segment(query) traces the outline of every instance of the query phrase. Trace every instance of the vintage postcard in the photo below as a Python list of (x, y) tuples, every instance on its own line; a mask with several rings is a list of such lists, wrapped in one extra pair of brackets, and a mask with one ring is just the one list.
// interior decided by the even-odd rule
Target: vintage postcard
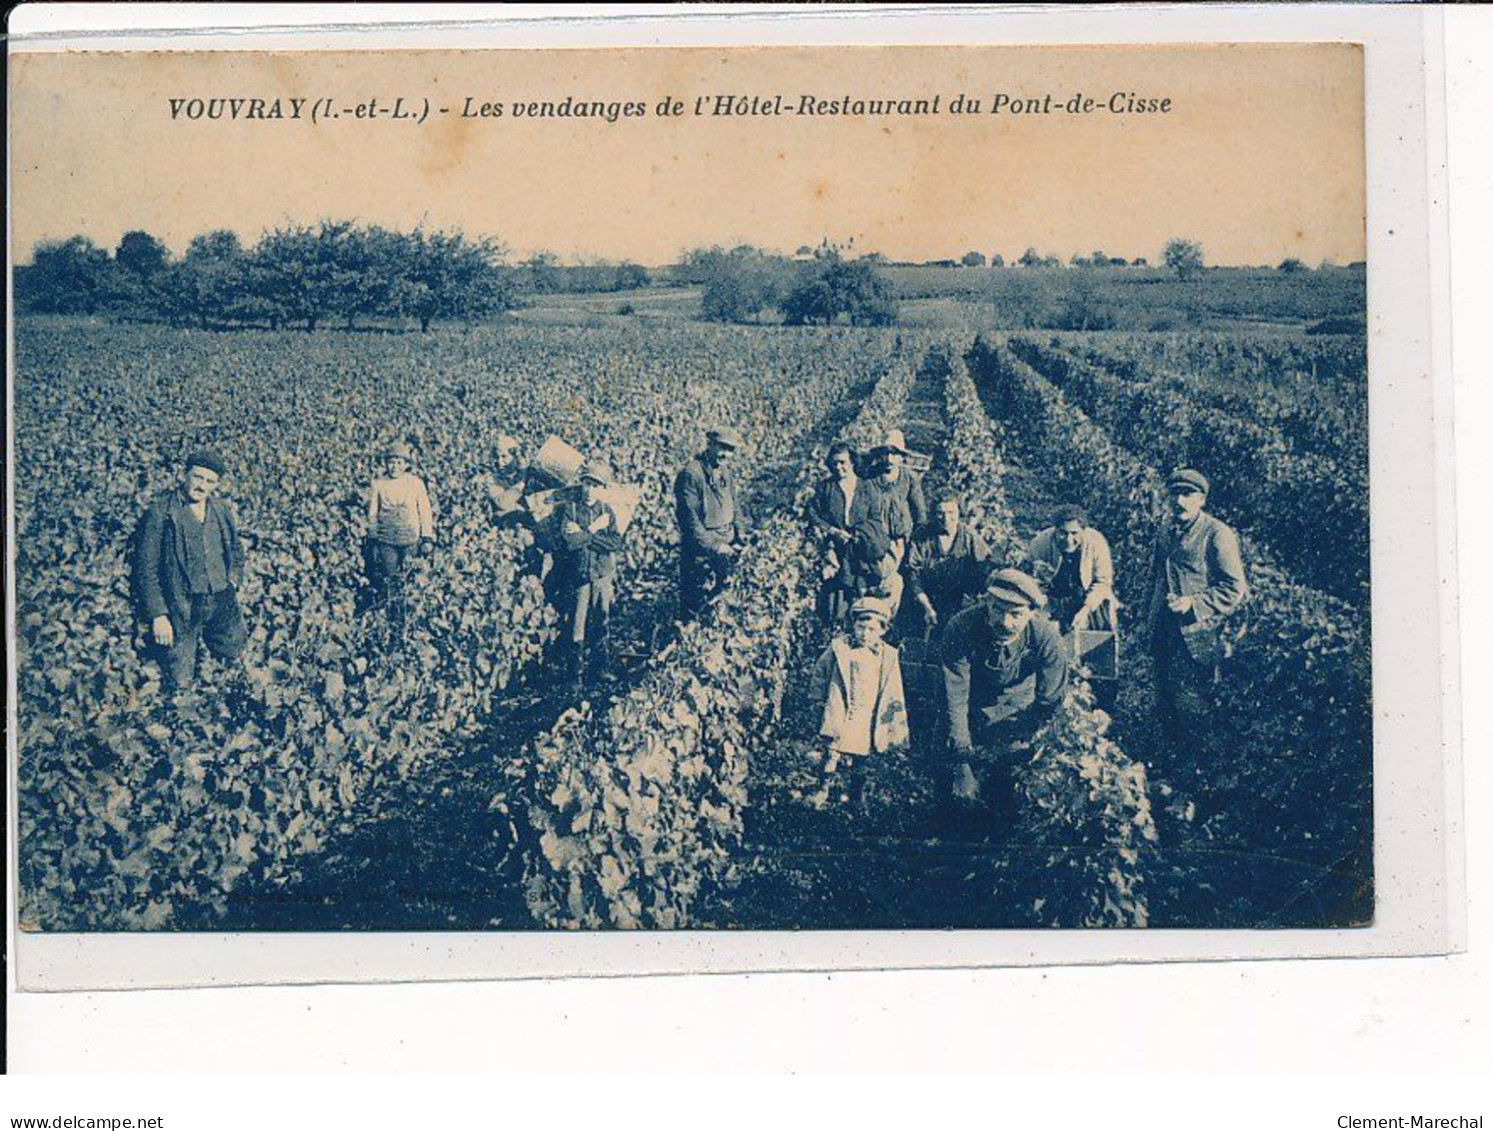
[[(14, 49), (10, 61), (13, 744), (18, 929), (25, 946), (152, 945), (163, 936), (452, 932), (529, 970), (607, 970), (615, 938), (756, 939), (758, 966), (887, 962), (878, 940), (899, 940), (915, 963), (981, 962), (1000, 932), (1036, 932), (1046, 955), (1145, 957), (1156, 927), (1185, 932), (1193, 957), (1248, 953), (1257, 931), (1282, 953), (1371, 953), (1439, 945), (1391, 924), (1443, 922), (1442, 899), (1375, 864), (1408, 773), (1442, 764), (1436, 666), (1381, 645), (1430, 604), (1412, 590), (1414, 521), (1378, 505), (1427, 480), (1428, 457), (1371, 431), (1388, 411), (1429, 430), (1429, 403), (1379, 361), (1412, 324), (1375, 306), (1363, 42), (1114, 45), (291, 49)], [(850, 932), (829, 950), (794, 932)]]

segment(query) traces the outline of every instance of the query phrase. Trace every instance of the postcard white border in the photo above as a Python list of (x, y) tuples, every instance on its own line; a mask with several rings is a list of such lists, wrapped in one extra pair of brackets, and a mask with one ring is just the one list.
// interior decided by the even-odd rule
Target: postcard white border
[[(599, 46), (909, 43), (938, 44), (1354, 41), (1366, 44), (1371, 416), (1373, 461), (1376, 856), (1378, 916), (1374, 927), (1351, 931), (953, 932), (692, 932), (635, 934), (13, 935), (17, 985), (27, 990), (481, 979), (781, 970), (847, 970), (1432, 954), (1459, 949), (1466, 935), (1460, 860), (1455, 666), (1442, 661), (1456, 646), (1451, 485), (1445, 460), (1451, 447), (1445, 313), (1431, 304), (1447, 296), (1431, 262), (1436, 234), (1445, 230), (1444, 197), (1428, 206), (1435, 133), (1427, 130), (1426, 45), (1440, 34), (1437, 13), (1403, 8), (1213, 8), (1056, 11), (780, 11), (770, 14), (647, 11), (619, 20), (517, 18), (501, 25), (255, 34), (214, 32), (162, 38), (88, 37), (66, 43), (67, 48), (305, 49), (362, 47)], [(61, 49), (62, 41), (28, 39), (17, 20), (12, 50)]]

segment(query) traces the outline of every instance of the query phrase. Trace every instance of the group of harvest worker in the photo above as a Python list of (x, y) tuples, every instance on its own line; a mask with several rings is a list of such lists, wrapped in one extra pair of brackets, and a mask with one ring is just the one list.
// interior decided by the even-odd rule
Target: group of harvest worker
[[(931, 509), (902, 432), (893, 429), (864, 454), (841, 442), (832, 446), (806, 516), (820, 551), (818, 610), (830, 641), (807, 676), (815, 703), (822, 706), (818, 751), (854, 783), (865, 759), (908, 745), (910, 716), (899, 645), (940, 676), (926, 703), (913, 698), (911, 719), (944, 731), (946, 799), (1000, 805), (1010, 792), (1011, 774), (1036, 732), (1062, 703), (1083, 633), (1115, 634), (1119, 625), (1114, 566), (1108, 542), (1078, 505), (1058, 506), (1017, 562), (996, 562), (953, 491), (934, 492)], [(216, 495), (229, 466), (221, 453), (203, 449), (186, 456), (178, 485), (151, 500), (131, 540), (131, 588), (143, 645), (172, 693), (192, 686), (203, 649), (231, 670), (240, 666), (248, 635), (237, 596), (245, 555), (232, 508)], [(505, 434), (495, 440), (493, 469), (481, 478), (497, 524), (529, 529), (527, 566), (540, 576), (560, 626), (553, 662), (565, 686), (580, 689), (616, 679), (609, 628), (627, 525), (614, 502), (616, 485), (606, 460), (579, 457), (567, 472), (521, 462), (519, 441)], [(1201, 471), (1180, 467), (1167, 480), (1168, 515), (1156, 534), (1143, 631), (1156, 678), (1156, 719), (1165, 742), (1185, 743), (1206, 718), (1228, 652), (1221, 626), (1248, 594), (1237, 533), (1205, 509), (1211, 485)], [(707, 430), (704, 448), (678, 471), (672, 486), (679, 537), (679, 604), (683, 620), (700, 616), (731, 574), (745, 537), (734, 465), (744, 441), (738, 430), (724, 425)], [(437, 515), (410, 446), (400, 440), (382, 451), (382, 472), (368, 487), (358, 608), (365, 615), (382, 612), (395, 645), (406, 630), (409, 563), (437, 543)], [(1093, 683), (1097, 705), (1113, 713), (1117, 672)]]
[[(983, 537), (964, 521), (957, 492), (936, 492), (931, 517), (902, 432), (891, 429), (877, 446), (860, 456), (842, 442), (831, 448), (808, 518), (820, 535), (823, 560), (818, 608), (834, 636), (813, 670), (813, 692), (823, 708), (820, 736), (828, 766), (845, 769), (852, 790), (864, 788), (864, 759), (908, 744), (910, 715), (897, 640), (913, 642), (923, 662), (937, 665), (940, 678), (930, 704), (913, 703), (912, 719), (934, 714), (946, 734), (945, 799), (958, 804), (1009, 805), (1013, 771), (1029, 749), (1032, 738), (1063, 702), (1073, 661), (1083, 653), (1082, 634), (1106, 636), (1117, 660), (1118, 603), (1110, 544), (1079, 505), (1059, 505), (1016, 563), (996, 563)], [(1157, 531), (1144, 629), (1157, 680), (1156, 712), (1164, 742), (1183, 744), (1201, 728), (1228, 649), (1220, 628), (1248, 593), (1237, 533), (1204, 509), (1211, 484), (1199, 470), (1180, 467), (1168, 477), (1169, 520)], [(1092, 684), (1097, 706), (1113, 714), (1119, 677), (1117, 668)]]

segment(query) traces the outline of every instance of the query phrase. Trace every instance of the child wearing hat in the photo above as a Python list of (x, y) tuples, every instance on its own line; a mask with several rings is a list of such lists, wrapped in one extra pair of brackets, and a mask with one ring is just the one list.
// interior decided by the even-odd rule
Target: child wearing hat
[(402, 635), (405, 622), (404, 574), (410, 555), (419, 547), (427, 548), (435, 541), (433, 508), (424, 482), (410, 471), (414, 453), (406, 442), (396, 441), (384, 450), (386, 476), (374, 478), (369, 494), (365, 562), (368, 584), (373, 596), (372, 608), (386, 608), (396, 637)]
[(859, 598), (852, 604), (847, 631), (834, 637), (815, 665), (812, 678), (813, 701), (823, 703), (820, 736), (827, 746), (829, 757), (827, 771), (833, 772), (841, 763), (905, 747), (908, 743), (907, 713), (898, 650), (884, 640), (892, 615), (886, 600), (869, 596)]

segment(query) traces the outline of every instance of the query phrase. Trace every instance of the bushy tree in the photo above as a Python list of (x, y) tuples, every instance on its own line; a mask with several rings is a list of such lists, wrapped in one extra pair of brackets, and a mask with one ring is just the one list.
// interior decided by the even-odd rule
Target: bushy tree
[(782, 301), (788, 267), (782, 260), (754, 247), (743, 245), (727, 251), (719, 247), (693, 250), (684, 258), (686, 275), (702, 284), (701, 306), (702, 316), (709, 321), (746, 322), (757, 320), (763, 312), (776, 306)]
[(46, 240), (36, 246), (31, 263), (17, 279), (19, 297), (27, 308), (40, 312), (66, 314), (96, 314), (120, 298), (120, 290), (108, 252), (86, 237), (75, 236), (64, 240)]
[(1283, 273), (1290, 274), (1294, 274), (1303, 272), (1307, 270), (1306, 266), (1300, 258), (1290, 257), (1283, 260), (1278, 266), (1278, 270)]
[(396, 310), (417, 320), (423, 333), (428, 331), (433, 322), (477, 318), (508, 307), (512, 299), (509, 283), (501, 268), (502, 246), (491, 238), (471, 240), (459, 232), (417, 232), (405, 238), (404, 270), (396, 286)]
[(1028, 247), (1019, 258), (1018, 263), (1024, 267), (1034, 267), (1043, 265), (1043, 258), (1034, 247)]
[(1189, 279), (1195, 277), (1202, 269), (1204, 265), (1203, 249), (1197, 241), (1181, 238), (1172, 238), (1166, 245), (1163, 252), (1163, 261), (1167, 267), (1175, 271), (1180, 279)]
[(831, 257), (804, 269), (798, 281), (783, 303), (784, 320), (788, 325), (830, 324), (844, 317), (854, 326), (882, 326), (896, 323), (897, 305), (888, 283), (870, 264)]
[(987, 261), (984, 255), (976, 251), (968, 251), (960, 260), (961, 265), (967, 267), (984, 267)]
[(261, 239), (254, 252), (255, 272), (259, 281), (258, 294), (273, 311), (274, 321), (300, 322), (307, 331), (313, 330), (335, 310), (335, 269), (328, 252), (335, 236), (330, 233), (320, 240), (318, 230), (305, 225), (291, 224), (274, 229)]
[(650, 284), (650, 275), (646, 268), (636, 263), (630, 262), (624, 262), (617, 267), (614, 282), (614, 290), (627, 290), (643, 288)]
[(528, 289), (537, 294), (557, 293), (563, 289), (563, 279), (558, 258), (554, 253), (547, 251), (538, 251), (522, 264), (528, 275)]
[(123, 270), (142, 279), (153, 279), (163, 274), (169, 262), (170, 254), (164, 242), (142, 230), (130, 230), (122, 236), (114, 255), (115, 263)]
[(192, 322), (202, 327), (225, 324), (233, 317), (236, 307), (246, 296), (248, 283), (246, 256), (237, 234), (229, 229), (219, 229), (193, 237), (182, 260), (170, 267), (163, 283), (164, 311), (172, 320)]

